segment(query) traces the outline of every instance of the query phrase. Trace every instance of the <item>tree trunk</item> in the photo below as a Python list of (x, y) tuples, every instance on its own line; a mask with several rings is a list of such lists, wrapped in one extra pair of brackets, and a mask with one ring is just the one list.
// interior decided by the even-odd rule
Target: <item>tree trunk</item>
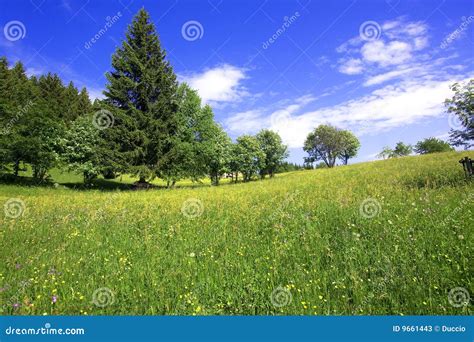
[(14, 168), (14, 176), (17, 177), (18, 177), (19, 174), (20, 162), (18, 159), (15, 163)]

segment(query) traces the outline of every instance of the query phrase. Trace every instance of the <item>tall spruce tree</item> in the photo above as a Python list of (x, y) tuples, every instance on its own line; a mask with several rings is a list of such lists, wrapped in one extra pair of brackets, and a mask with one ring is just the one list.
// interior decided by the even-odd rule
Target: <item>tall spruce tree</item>
[(166, 59), (166, 53), (161, 47), (158, 35), (148, 13), (142, 7), (128, 28), (125, 40), (112, 57), (112, 64), (113, 70), (107, 74), (108, 83), (105, 93), (105, 109), (110, 110), (114, 118), (114, 125), (101, 132), (112, 150), (108, 151), (109, 158), (106, 166), (111, 167), (120, 172), (127, 172), (140, 177), (140, 181), (144, 182), (147, 178), (160, 175), (160, 166), (166, 155), (173, 150), (173, 141), (172, 137), (178, 127), (176, 118), (177, 106), (176, 98), (177, 84), (176, 77), (170, 64)]

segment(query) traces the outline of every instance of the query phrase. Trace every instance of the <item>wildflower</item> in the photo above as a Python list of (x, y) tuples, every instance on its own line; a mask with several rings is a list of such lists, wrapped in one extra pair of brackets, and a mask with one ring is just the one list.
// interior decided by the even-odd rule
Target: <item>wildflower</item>
[(52, 297), (52, 303), (56, 303), (57, 301), (57, 297), (58, 296), (54, 295)]
[(195, 257), (195, 253), (193, 252), (192, 252), (188, 255), (193, 258)]

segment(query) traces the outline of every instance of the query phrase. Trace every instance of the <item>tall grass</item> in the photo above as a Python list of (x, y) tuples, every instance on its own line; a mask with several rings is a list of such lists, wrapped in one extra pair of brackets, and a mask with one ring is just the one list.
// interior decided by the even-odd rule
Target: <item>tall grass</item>
[(270, 180), (216, 187), (165, 189), (145, 191), (81, 191), (62, 188), (23, 187), (11, 185), (0, 185), (0, 204), (16, 198), (24, 201), (25, 211), (17, 218), (0, 217), (0, 297), (2, 314), (174, 314), (314, 315), (391, 314), (472, 314), (472, 305), (453, 306), (447, 298), (451, 288), (462, 287), (474, 296), (473, 271), (473, 184), (466, 181), (458, 161), (464, 155), (474, 156), (472, 152), (440, 154), (380, 161), (327, 169), (288, 173)]

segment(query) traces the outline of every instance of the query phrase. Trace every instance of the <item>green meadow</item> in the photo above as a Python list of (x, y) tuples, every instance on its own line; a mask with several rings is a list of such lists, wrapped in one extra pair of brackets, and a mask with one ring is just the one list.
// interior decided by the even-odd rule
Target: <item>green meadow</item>
[(51, 184), (31, 185), (26, 176), (22, 185), (0, 184), (0, 202), (6, 206), (0, 216), (0, 286), (1, 314), (28, 315), (162, 315), (444, 315), (473, 314), (472, 305), (456, 305), (456, 297), (449, 297), (450, 290), (461, 287), (474, 294), (473, 245), (474, 210), (472, 181), (466, 181), (458, 160), (465, 156), (474, 157), (473, 151), (398, 158), (338, 167), (280, 174), (272, 179), (233, 184), (225, 182), (219, 187), (182, 181), (173, 189), (157, 188), (132, 192), (128, 189), (133, 179), (99, 180), (88, 189), (80, 185), (81, 177), (55, 171)]

